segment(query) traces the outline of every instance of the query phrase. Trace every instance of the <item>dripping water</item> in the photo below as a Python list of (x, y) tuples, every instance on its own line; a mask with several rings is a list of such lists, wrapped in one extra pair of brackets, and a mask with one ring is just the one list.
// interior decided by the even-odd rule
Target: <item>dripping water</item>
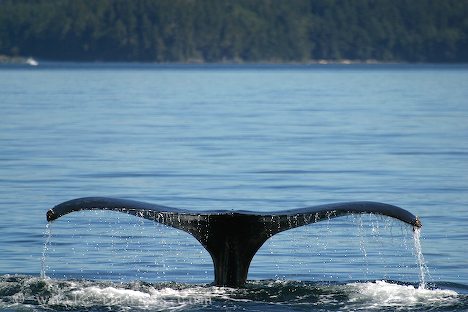
[(365, 265), (365, 269), (366, 279), (369, 275), (369, 265), (367, 251), (366, 247), (366, 243), (364, 240), (364, 229), (363, 216), (359, 214), (358, 219), (358, 230), (359, 244), (360, 250), (364, 258)]
[(419, 227), (414, 227), (413, 231), (414, 245), (414, 249), (416, 256), (417, 263), (419, 270), (419, 275), (420, 283), (419, 288), (421, 289), (425, 289), (426, 287), (426, 275), (428, 275), (428, 269), (425, 263), (425, 261), (422, 253), (421, 240), (420, 241), (421, 235), (421, 228)]
[(47, 254), (49, 247), (51, 239), (51, 224), (49, 221), (46, 225), (44, 233), (45, 242), (44, 243), (42, 255), (41, 260), (41, 270), (40, 274), (41, 278), (46, 278), (46, 273), (47, 269), (46, 260)]

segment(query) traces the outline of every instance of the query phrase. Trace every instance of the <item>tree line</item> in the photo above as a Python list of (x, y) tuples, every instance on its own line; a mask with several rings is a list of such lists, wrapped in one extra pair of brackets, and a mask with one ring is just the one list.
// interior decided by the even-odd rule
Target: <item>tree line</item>
[(468, 0), (192, 0), (0, 0), (0, 54), (15, 56), (33, 56), (41, 59), (85, 61), (209, 62), (308, 62), (312, 60), (375, 60), (385, 62), (468, 62)]

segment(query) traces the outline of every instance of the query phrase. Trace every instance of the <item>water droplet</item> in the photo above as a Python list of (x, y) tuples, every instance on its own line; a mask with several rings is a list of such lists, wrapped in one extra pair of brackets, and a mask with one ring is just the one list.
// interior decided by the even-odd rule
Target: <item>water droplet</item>
[(49, 248), (50, 243), (52, 234), (51, 233), (51, 224), (50, 222), (46, 224), (44, 235), (45, 239), (45, 243), (44, 243), (42, 255), (41, 260), (41, 270), (40, 274), (41, 278), (46, 278), (46, 273), (47, 269), (46, 262), (47, 252)]
[(421, 242), (420, 237), (421, 239), (421, 228), (415, 227), (413, 236), (414, 240), (414, 244), (417, 262), (419, 269), (420, 289), (425, 289), (426, 287), (426, 275), (428, 275), (428, 269), (425, 263), (425, 262), (422, 251)]

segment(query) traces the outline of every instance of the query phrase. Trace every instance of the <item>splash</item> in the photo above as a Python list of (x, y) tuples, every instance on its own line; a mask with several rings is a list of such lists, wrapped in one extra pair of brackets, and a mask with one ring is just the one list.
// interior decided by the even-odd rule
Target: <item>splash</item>
[(382, 311), (406, 310), (419, 311), (435, 310), (454, 311), (466, 311), (468, 296), (451, 290), (435, 289), (421, 289), (409, 284), (402, 284), (379, 280), (371, 282), (339, 283), (306, 282), (277, 280), (251, 281), (247, 283), (245, 288), (236, 289), (197, 284), (175, 283), (116, 282), (85, 280), (42, 279), (36, 276), (14, 275), (2, 275), (0, 279), (0, 310), (69, 311), (77, 311), (92, 310), (97, 312), (104, 311), (147, 311), (188, 310), (192, 311), (207, 310), (213, 311), (224, 310), (269, 310), (273, 305), (284, 307), (279, 310), (302, 310), (306, 307), (322, 311)]
[(153, 284), (136, 282), (126, 283), (104, 282), (85, 280), (68, 280), (46, 279), (30, 276), (15, 276), (5, 275), (0, 277), (0, 310), (14, 308), (33, 310), (51, 310), (55, 311), (72, 310), (80, 310), (107, 311), (111, 310), (124, 311), (138, 310), (145, 311), (180, 310), (192, 307), (201, 308), (208, 306), (216, 299), (226, 297), (230, 290), (222, 288), (208, 286), (173, 283), (159, 283)]
[(416, 256), (418, 268), (419, 268), (420, 289), (425, 289), (426, 287), (426, 275), (429, 275), (428, 269), (425, 263), (425, 262), (422, 251), (421, 242), (421, 228), (419, 227), (414, 227), (413, 232), (414, 232), (413, 236), (414, 242), (414, 248)]
[(46, 264), (47, 252), (48, 252), (52, 234), (51, 233), (51, 226), (50, 222), (46, 224), (46, 225), (44, 233), (45, 242), (44, 243), (42, 255), (41, 260), (41, 270), (40, 275), (42, 279), (46, 278), (47, 265)]
[(430, 308), (436, 306), (456, 304), (458, 295), (455, 291), (449, 290), (416, 288), (412, 285), (402, 285), (379, 280), (374, 282), (356, 283), (351, 283), (347, 284), (349, 295), (348, 304), (353, 307), (360, 306), (365, 306), (367, 310), (380, 310), (384, 307), (388, 307), (399, 308), (416, 306)]

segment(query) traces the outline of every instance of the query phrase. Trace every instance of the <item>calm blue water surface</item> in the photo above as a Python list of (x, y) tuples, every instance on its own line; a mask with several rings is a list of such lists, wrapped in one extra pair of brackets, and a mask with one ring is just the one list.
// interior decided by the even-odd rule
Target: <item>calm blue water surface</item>
[[(202, 310), (363, 310), (375, 309), (432, 310), (468, 310), (468, 86), (468, 66), (404, 65), (298, 66), (204, 66), (125, 64), (49, 64), (36, 67), (0, 66), (0, 255), (0, 309), (150, 310), (171, 309)], [(274, 211), (342, 201), (374, 200), (397, 205), (421, 217), (423, 225), (421, 246), (429, 273), (427, 289), (419, 289), (420, 271), (413, 246), (413, 229), (397, 221), (370, 215), (344, 217), (284, 232), (275, 236), (262, 247), (251, 264), (248, 288), (240, 290), (211, 287), (213, 272), (210, 256), (195, 239), (180, 231), (123, 214), (106, 212), (77, 212), (50, 224), (50, 244), (44, 249), (47, 237), (45, 211), (62, 201), (85, 196), (107, 196), (146, 201), (185, 209)], [(39, 278), (42, 262), (48, 278)]]

